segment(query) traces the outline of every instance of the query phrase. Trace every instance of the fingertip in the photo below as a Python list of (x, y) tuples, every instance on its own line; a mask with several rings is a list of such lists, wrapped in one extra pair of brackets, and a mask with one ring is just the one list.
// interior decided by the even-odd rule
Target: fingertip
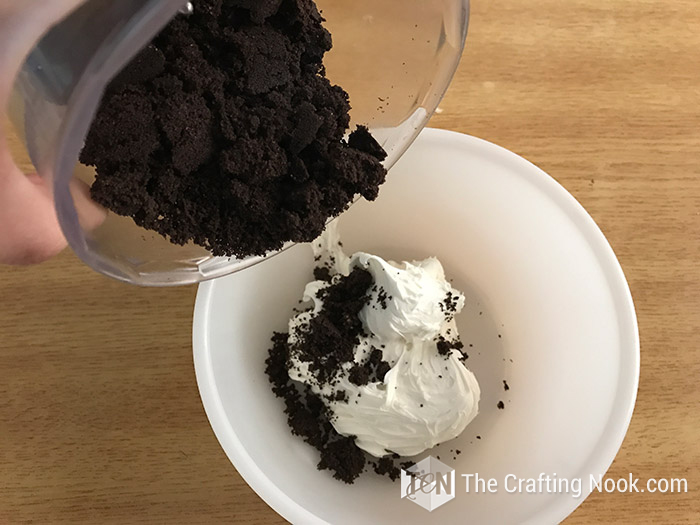
[(4, 173), (0, 172), (0, 263), (15, 265), (35, 264), (50, 259), (65, 248), (66, 242), (56, 216), (51, 194), (46, 185), (35, 177), (27, 177), (15, 167), (8, 167)]

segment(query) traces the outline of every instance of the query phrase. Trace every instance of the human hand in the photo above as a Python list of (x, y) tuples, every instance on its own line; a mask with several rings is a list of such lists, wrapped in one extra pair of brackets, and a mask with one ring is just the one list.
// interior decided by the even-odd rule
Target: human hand
[[(0, 0), (0, 264), (30, 264), (44, 261), (62, 250), (66, 243), (55, 213), (51, 188), (36, 174), (24, 175), (12, 160), (3, 126), (7, 120), (6, 111), (14, 79), (28, 53), (45, 32), (53, 25), (62, 19), (85, 0)], [(89, 202), (86, 189), (77, 187), (73, 197)]]

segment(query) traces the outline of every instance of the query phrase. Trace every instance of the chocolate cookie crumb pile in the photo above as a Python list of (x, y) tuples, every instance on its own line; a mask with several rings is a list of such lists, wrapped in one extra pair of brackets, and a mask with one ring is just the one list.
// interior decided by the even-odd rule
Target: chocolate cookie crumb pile
[[(329, 469), (335, 478), (350, 484), (370, 466), (377, 474), (389, 476), (393, 480), (398, 479), (401, 468), (407, 468), (413, 464), (409, 461), (397, 466), (395, 455), (389, 452), (382, 458), (370, 458), (354, 443), (354, 438), (340, 435), (333, 427), (330, 415), (323, 400), (314, 394), (309, 386), (295, 383), (290, 379), (288, 368), (290, 352), (299, 352), (311, 369), (317, 371), (319, 382), (332, 385), (336, 383), (336, 374), (344, 364), (354, 360), (353, 350), (363, 332), (363, 326), (357, 314), (370, 302), (370, 289), (374, 282), (368, 271), (356, 267), (349, 275), (334, 279), (331, 285), (323, 290), (324, 308), (305, 325), (301, 329), (293, 348), (288, 344), (289, 333), (278, 333), (273, 336), (273, 344), (266, 362), (266, 373), (272, 385), (273, 392), (285, 401), (285, 410), (292, 433), (301, 437), (308, 443), (320, 451), (319, 470)], [(349, 380), (359, 385), (382, 380), (391, 367), (383, 361), (381, 349), (373, 349), (366, 363), (354, 366)], [(342, 390), (334, 393), (326, 401), (347, 402)]]
[(302, 362), (308, 363), (309, 370), (313, 372), (320, 385), (334, 383), (342, 365), (354, 361), (355, 347), (359, 342), (359, 337), (365, 334), (359, 314), (370, 300), (368, 291), (373, 282), (372, 275), (367, 271), (356, 267), (348, 276), (343, 276), (319, 293), (319, 297), (323, 302), (323, 309), (310, 319), (308, 323), (300, 327), (297, 334), (300, 340), (294, 348)]
[(327, 220), (345, 210), (357, 194), (374, 201), (387, 173), (381, 163), (387, 155), (365, 127), (359, 126), (348, 138), (350, 105), (347, 93), (326, 78), (322, 58), (332, 48), (331, 36), (322, 24), (323, 20), (313, 0), (197, 0), (192, 15), (176, 17), (109, 85), (88, 135), (79, 160), (96, 168), (97, 175), (91, 191), (94, 200), (117, 214), (131, 217), (138, 225), (161, 234), (177, 245), (193, 241), (215, 255), (245, 257), (279, 249), (288, 241), (310, 242), (321, 233)]

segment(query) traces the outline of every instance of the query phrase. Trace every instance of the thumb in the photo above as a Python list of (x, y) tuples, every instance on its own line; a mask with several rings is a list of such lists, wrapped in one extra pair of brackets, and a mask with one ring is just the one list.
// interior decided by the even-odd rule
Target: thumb
[(6, 137), (0, 131), (0, 263), (9, 264), (28, 264), (40, 262), (49, 258), (61, 251), (66, 244), (55, 213), (51, 191), (39, 176), (25, 176), (12, 161), (7, 145)]

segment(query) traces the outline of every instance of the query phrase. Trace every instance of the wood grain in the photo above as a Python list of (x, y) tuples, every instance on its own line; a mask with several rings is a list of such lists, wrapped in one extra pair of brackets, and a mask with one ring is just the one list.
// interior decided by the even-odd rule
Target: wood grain
[[(483, 137), (523, 155), (556, 177), (589, 211), (610, 240), (623, 265), (636, 302), (642, 341), (642, 372), (637, 406), (627, 438), (609, 474), (613, 476), (686, 477), (688, 494), (593, 494), (566, 522), (573, 524), (604, 523), (700, 523), (700, 328), (700, 11), (696, 0), (473, 0), (470, 36), (461, 68), (432, 125)], [(91, 272), (68, 252), (45, 264), (29, 268), (0, 268), (0, 523), (282, 523), (281, 519), (254, 494), (231, 467), (209, 427), (197, 393), (191, 358), (190, 326), (195, 289), (145, 290), (118, 284)]]

